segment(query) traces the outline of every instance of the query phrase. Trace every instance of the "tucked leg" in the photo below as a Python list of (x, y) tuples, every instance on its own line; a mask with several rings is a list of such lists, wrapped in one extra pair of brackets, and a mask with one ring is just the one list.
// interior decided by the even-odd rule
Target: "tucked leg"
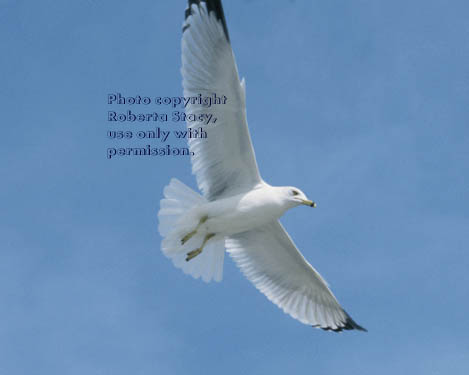
[(215, 236), (215, 234), (211, 233), (206, 235), (200, 248), (194, 250), (187, 253), (186, 261), (188, 261), (192, 259), (201, 253), (205, 245), (209, 239)]
[(205, 216), (201, 218), (195, 229), (184, 236), (181, 240), (181, 244), (183, 245), (195, 235), (202, 224), (206, 222), (208, 218), (209, 217)]

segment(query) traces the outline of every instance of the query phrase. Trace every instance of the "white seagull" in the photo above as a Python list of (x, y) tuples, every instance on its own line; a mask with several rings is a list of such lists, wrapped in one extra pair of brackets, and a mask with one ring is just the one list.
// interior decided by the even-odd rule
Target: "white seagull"
[(301, 205), (316, 206), (300, 189), (293, 187), (275, 187), (268, 184), (260, 177), (248, 129), (246, 117), (244, 79), (240, 81), (220, 0), (190, 0), (185, 13), (182, 42), (182, 69), (184, 97), (226, 97), (226, 103), (209, 107), (195, 100), (187, 105), (186, 114), (195, 117), (208, 111), (217, 118), (217, 122), (207, 124), (203, 121), (188, 122), (187, 126), (193, 130), (203, 128), (208, 138), (192, 138), (188, 141), (191, 154), (192, 170), (196, 177), (199, 189), (203, 192), (203, 197), (173, 177), (165, 188), (158, 215), (163, 253), (173, 261), (174, 265), (195, 278), (201, 277), (204, 281), (221, 281), (225, 248), (247, 278), (270, 300), (291, 316), (303, 323), (326, 330), (338, 331), (355, 329), (367, 331), (352, 319), (340, 305), (325, 281), (301, 254), (288, 234), (278, 220), (288, 209)]

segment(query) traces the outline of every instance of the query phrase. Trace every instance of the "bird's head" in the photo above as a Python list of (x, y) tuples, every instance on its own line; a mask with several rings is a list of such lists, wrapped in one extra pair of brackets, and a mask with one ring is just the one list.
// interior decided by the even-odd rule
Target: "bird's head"
[(316, 207), (316, 203), (308, 199), (304, 193), (299, 189), (294, 187), (284, 187), (283, 190), (284, 199), (288, 200), (287, 201), (292, 207), (297, 206), (302, 204), (305, 205), (312, 207)]

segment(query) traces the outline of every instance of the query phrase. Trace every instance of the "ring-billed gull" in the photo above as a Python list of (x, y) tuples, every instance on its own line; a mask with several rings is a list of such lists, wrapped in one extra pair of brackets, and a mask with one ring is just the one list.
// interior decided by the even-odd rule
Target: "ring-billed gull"
[(260, 177), (248, 129), (246, 117), (244, 79), (240, 82), (221, 3), (216, 0), (190, 0), (185, 13), (182, 42), (182, 69), (184, 97), (209, 97), (213, 95), (226, 98), (225, 104), (214, 105), (209, 108), (199, 101), (189, 102), (186, 108), (186, 115), (199, 115), (210, 111), (217, 119), (216, 123), (207, 124), (203, 121), (187, 122), (188, 128), (205, 130), (207, 138), (190, 138), (188, 142), (191, 152), (192, 171), (196, 176), (199, 189), (203, 192), (203, 197), (173, 177), (165, 189), (159, 212), (159, 231), (163, 238), (162, 251), (178, 267), (195, 278), (201, 277), (204, 281), (222, 281), (225, 248), (246, 277), (270, 300), (291, 316), (303, 323), (327, 330), (338, 331), (355, 329), (365, 331), (342, 308), (319, 273), (306, 261), (278, 220), (288, 209), (301, 205), (316, 206), (300, 189), (293, 187), (275, 187), (268, 184)]

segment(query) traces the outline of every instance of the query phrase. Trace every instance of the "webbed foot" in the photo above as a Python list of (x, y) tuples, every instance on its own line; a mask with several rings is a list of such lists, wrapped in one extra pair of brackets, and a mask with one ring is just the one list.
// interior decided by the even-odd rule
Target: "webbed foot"
[(189, 261), (198, 255), (202, 252), (202, 248), (197, 248), (199, 249), (196, 249), (187, 253), (186, 261)]
[(197, 231), (195, 230), (185, 235), (181, 240), (181, 244), (183, 245), (188, 241), (195, 235)]
[(206, 235), (200, 248), (194, 250), (187, 253), (186, 261), (188, 261), (192, 259), (201, 253), (205, 245), (209, 239), (215, 236), (215, 234), (211, 233), (210, 233)]

